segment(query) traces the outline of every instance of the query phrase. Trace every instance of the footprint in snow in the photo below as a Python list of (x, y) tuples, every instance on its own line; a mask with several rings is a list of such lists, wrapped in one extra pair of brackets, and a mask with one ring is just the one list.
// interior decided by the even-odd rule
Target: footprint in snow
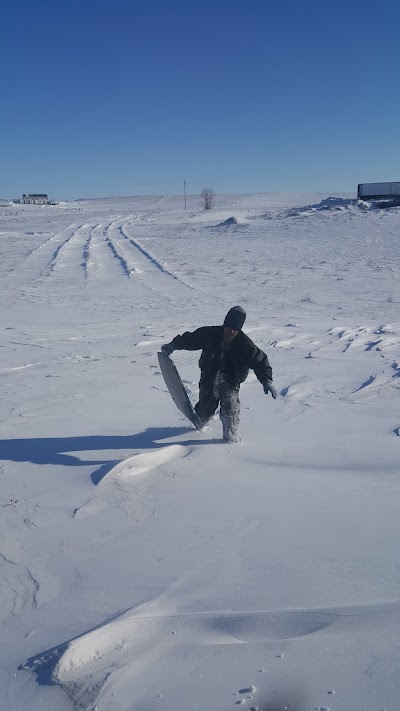
[(257, 691), (256, 687), (252, 685), (248, 686), (250, 687), (247, 687), (240, 689), (238, 693), (243, 695), (244, 694), (249, 694), (253, 693)]

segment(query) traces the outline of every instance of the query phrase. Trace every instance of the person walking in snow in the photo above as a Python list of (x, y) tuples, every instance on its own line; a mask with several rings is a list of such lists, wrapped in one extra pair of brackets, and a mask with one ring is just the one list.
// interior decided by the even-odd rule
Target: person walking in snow
[(220, 406), (220, 417), (223, 427), (223, 439), (229, 442), (240, 442), (238, 434), (240, 408), (239, 393), (240, 386), (247, 378), (249, 369), (253, 369), (256, 376), (263, 386), (265, 394), (271, 393), (273, 398), (277, 398), (277, 392), (272, 383), (272, 370), (267, 357), (242, 330), (246, 317), (244, 309), (239, 306), (234, 306), (227, 313), (222, 326), (211, 326), (201, 327), (194, 331), (175, 336), (171, 342), (163, 345), (160, 350), (168, 356), (176, 350), (202, 350), (199, 362), (201, 373), (199, 385), (199, 399), (194, 408), (202, 425), (206, 424)]

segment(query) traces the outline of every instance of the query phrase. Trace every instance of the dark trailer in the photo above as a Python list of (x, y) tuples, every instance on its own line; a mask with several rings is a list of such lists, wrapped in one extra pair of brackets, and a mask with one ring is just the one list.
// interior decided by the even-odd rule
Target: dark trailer
[(358, 185), (357, 197), (362, 200), (378, 198), (387, 198), (400, 197), (400, 182), (384, 182), (382, 183), (364, 183)]

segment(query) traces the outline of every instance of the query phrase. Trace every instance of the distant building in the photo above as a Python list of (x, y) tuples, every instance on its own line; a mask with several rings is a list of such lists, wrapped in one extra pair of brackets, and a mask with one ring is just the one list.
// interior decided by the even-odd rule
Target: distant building
[(23, 194), (22, 203), (25, 204), (46, 205), (49, 201), (48, 196), (47, 194)]
[(22, 198), (13, 199), (13, 204), (22, 204), (43, 205), (58, 205), (57, 201), (50, 199), (47, 194), (23, 194)]
[(6, 199), (1, 199), (0, 197), (0, 207), (10, 206), (10, 201)]

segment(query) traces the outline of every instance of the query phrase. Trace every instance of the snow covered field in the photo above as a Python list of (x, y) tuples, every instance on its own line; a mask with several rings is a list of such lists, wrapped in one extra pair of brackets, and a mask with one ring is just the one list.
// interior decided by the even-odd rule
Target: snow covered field
[[(278, 195), (217, 196), (215, 210), (203, 213), (198, 200), (190, 197), (186, 213), (180, 197), (148, 197), (82, 201), (51, 207), (17, 206), (0, 209), (1, 336), (0, 341), (1, 410), (0, 431), (0, 707), (1, 711), (67, 711), (73, 709), (107, 711), (232, 711), (236, 708), (350, 711), (400, 710), (400, 397), (399, 244), (400, 210), (362, 210), (346, 196)], [(158, 368), (157, 349), (175, 335), (202, 325), (220, 324), (229, 306), (241, 304), (249, 314), (244, 330), (269, 355), (279, 398), (267, 397), (252, 373), (241, 389), (241, 445), (224, 445), (218, 418), (202, 433), (195, 432), (171, 402)], [(197, 391), (199, 354), (180, 351), (172, 355), (194, 402)]]

